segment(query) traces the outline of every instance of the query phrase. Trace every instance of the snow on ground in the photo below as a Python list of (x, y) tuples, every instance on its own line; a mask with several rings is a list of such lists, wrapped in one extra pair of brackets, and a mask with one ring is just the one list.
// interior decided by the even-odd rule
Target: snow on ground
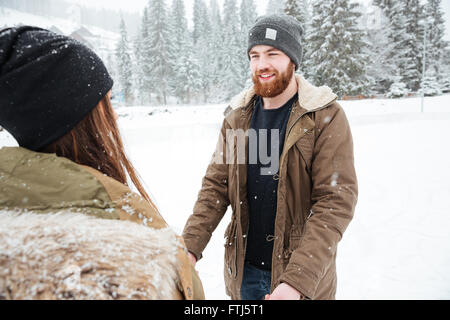
[[(347, 230), (338, 248), (338, 284), (337, 299), (450, 299), (450, 214), (450, 206), (447, 199), (450, 194), (450, 153), (447, 140), (450, 136), (450, 95), (425, 98), (425, 113), (420, 113), (420, 99), (341, 101), (351, 125), (355, 148), (355, 161), (359, 185), (359, 198), (354, 218)], [(201, 185), (201, 181), (215, 146), (226, 105), (206, 106), (146, 107), (118, 108), (119, 123), (128, 153), (142, 177), (166, 220), (176, 232), (181, 233), (185, 223), (191, 212)], [(197, 265), (204, 286), (207, 299), (227, 299), (223, 282), (223, 234), (232, 214), (229, 210), (215, 232), (204, 253), (204, 257)], [(15, 141), (4, 132), (0, 132), (0, 145), (15, 145)]]

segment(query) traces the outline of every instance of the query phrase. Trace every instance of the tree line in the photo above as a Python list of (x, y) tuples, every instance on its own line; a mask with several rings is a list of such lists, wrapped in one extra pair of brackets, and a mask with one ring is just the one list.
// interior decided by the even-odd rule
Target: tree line
[[(381, 95), (389, 97), (401, 97), (410, 94), (419, 94), (423, 88), (426, 96), (450, 92), (450, 52), (448, 42), (444, 41), (445, 24), (441, 0), (428, 0), (423, 4), (418, 0), (372, 0), (377, 14), (367, 15), (359, 4), (348, 0), (268, 0), (267, 13), (285, 13), (293, 16), (301, 22), (305, 30), (303, 40), (304, 57), (299, 72), (315, 85), (329, 85), (340, 97), (360, 95)], [(257, 17), (255, 0), (224, 0), (221, 8), (216, 0), (194, 0), (192, 28), (188, 28), (184, 0), (172, 0), (169, 5), (166, 0), (150, 0), (143, 11), (137, 36), (129, 40), (126, 26), (123, 20), (120, 25), (121, 38), (115, 52), (116, 91), (124, 96), (125, 104), (210, 103), (223, 103), (252, 83), (246, 50), (247, 46), (247, 34)], [(368, 18), (376, 19), (368, 24)]]

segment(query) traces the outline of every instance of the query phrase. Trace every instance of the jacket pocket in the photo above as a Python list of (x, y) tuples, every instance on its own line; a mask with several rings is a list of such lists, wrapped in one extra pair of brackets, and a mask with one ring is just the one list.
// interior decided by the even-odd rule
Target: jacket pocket
[(224, 235), (225, 239), (225, 244), (224, 242), (225, 250), (225, 255), (224, 259), (225, 265), (226, 270), (225, 271), (226, 276), (232, 278), (236, 278), (237, 274), (237, 246), (236, 231), (237, 227), (236, 220), (233, 218), (226, 230)]
[(291, 255), (292, 255), (293, 251), (299, 247), (303, 238), (303, 230), (302, 226), (298, 224), (295, 224), (291, 226), (291, 227), (289, 235), (289, 241), (287, 249), (285, 251), (285, 259), (290, 259)]

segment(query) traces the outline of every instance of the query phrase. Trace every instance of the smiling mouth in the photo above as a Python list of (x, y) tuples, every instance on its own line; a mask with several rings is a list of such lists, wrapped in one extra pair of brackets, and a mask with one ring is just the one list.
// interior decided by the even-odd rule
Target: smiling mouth
[(275, 74), (261, 74), (257, 77), (263, 81), (268, 81), (274, 78), (275, 76)]

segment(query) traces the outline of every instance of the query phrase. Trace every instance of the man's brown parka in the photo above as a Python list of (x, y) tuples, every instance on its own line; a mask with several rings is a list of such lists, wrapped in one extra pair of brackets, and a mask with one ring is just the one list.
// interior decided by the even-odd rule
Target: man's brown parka
[[(336, 263), (337, 245), (352, 218), (357, 201), (358, 190), (354, 163), (352, 135), (344, 111), (336, 101), (338, 97), (327, 87), (316, 87), (307, 82), (301, 75), (295, 75), (298, 86), (298, 100), (294, 105), (288, 121), (284, 145), (280, 160), (279, 174), (274, 175), (274, 179), (279, 179), (272, 264), (271, 292), (282, 282), (289, 284), (310, 299), (334, 299), (336, 291)], [(231, 106), (232, 110), (224, 119), (217, 149), (202, 181), (202, 187), (192, 214), (186, 224), (183, 235), (187, 247), (199, 260), (211, 236), (230, 204), (232, 208), (232, 219), (225, 232), (225, 245), (224, 274), (227, 294), (233, 299), (240, 299), (240, 288), (242, 280), (248, 227), (247, 174), (248, 134), (245, 138), (245, 162), (238, 161), (239, 154), (237, 136), (229, 133), (241, 129), (245, 132), (249, 129), (256, 94), (251, 88), (233, 99)], [(232, 150), (233, 161), (225, 160)]]

